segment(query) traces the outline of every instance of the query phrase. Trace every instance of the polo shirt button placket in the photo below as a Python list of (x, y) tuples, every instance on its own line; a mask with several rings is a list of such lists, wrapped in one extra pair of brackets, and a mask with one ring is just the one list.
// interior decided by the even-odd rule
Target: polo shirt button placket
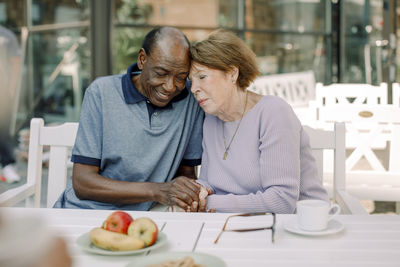
[(153, 113), (151, 117), (152, 117), (151, 120), (151, 122), (152, 126), (156, 126), (158, 125), (158, 121), (157, 119), (159, 112), (157, 112), (157, 111)]

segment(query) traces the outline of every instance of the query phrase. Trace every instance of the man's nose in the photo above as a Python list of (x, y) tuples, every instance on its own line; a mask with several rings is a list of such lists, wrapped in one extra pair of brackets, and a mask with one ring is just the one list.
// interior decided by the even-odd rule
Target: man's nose
[(165, 90), (169, 92), (174, 91), (175, 91), (176, 85), (175, 87), (174, 79), (173, 77), (169, 77), (169, 75), (166, 79), (165, 84), (164, 82), (165, 88)]

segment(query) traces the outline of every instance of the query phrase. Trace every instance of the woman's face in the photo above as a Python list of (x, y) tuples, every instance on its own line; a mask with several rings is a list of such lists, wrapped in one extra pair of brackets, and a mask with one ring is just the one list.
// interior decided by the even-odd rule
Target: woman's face
[(225, 110), (229, 104), (229, 100), (231, 99), (232, 91), (236, 88), (234, 83), (230, 74), (219, 70), (209, 68), (196, 62), (192, 62), (189, 77), (192, 83), (191, 90), (202, 109), (207, 113), (216, 116)]

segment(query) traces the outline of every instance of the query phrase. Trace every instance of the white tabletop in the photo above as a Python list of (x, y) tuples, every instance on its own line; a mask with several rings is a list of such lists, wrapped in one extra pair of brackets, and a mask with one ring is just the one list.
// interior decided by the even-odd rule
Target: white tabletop
[[(295, 219), (295, 215), (277, 215), (277, 225), (275, 237), (275, 243), (271, 243), (271, 231), (267, 230), (243, 233), (231, 232), (225, 232), (221, 237), (217, 245), (213, 243), (226, 219), (231, 214), (195, 213), (145, 212), (129, 211), (133, 218), (145, 216), (152, 218), (157, 224), (160, 230), (167, 235), (168, 240), (166, 245), (158, 249), (151, 251), (149, 255), (160, 252), (177, 251), (193, 251), (213, 254), (223, 259), (229, 267), (256, 266), (361, 266), (400, 266), (400, 216), (394, 215), (340, 215), (334, 219), (344, 225), (344, 230), (335, 234), (320, 236), (307, 236), (291, 233), (285, 230), (285, 224), (291, 220)], [(24, 208), (0, 208), (1, 216), (39, 216), (46, 220), (52, 229), (67, 240), (70, 252), (73, 257), (75, 267), (125, 267), (135, 256), (106, 256), (91, 254), (82, 251), (75, 243), (78, 237), (96, 227), (100, 226), (111, 211), (95, 210), (30, 209)], [(266, 225), (270, 223), (270, 217), (257, 217), (253, 218), (235, 218), (229, 226), (233, 227), (246, 227)]]

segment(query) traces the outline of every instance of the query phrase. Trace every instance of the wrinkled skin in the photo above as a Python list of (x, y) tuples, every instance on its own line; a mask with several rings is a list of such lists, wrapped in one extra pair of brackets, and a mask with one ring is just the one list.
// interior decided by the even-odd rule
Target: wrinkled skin
[(153, 48), (150, 55), (143, 49), (140, 50), (138, 60), (138, 66), (143, 72), (139, 75), (133, 77), (133, 81), (138, 90), (149, 99), (151, 103), (159, 107), (166, 106), (172, 98), (179, 94), (185, 87), (186, 79), (189, 73), (190, 62), (187, 44), (180, 42), (178, 42), (170, 37)]

